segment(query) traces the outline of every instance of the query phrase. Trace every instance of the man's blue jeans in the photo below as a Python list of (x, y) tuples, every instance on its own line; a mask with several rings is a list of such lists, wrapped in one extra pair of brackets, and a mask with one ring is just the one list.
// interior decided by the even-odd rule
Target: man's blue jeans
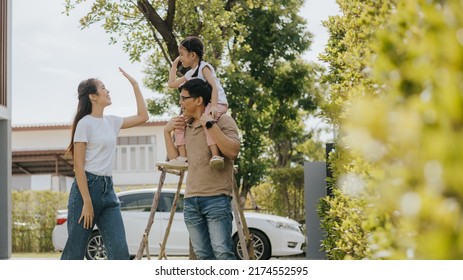
[[(114, 191), (112, 177), (106, 176), (101, 176), (86, 172), (88, 187), (92, 201), (94, 212), (94, 222), (97, 226), (103, 238), (108, 259), (129, 259), (129, 255), (124, 227), (120, 209), (120, 203)], [(68, 238), (60, 259), (67, 260), (80, 260), (84, 259), (87, 241), (93, 229), (83, 229), (83, 220), (79, 225), (78, 221), (81, 215), (83, 206), (83, 200), (75, 179), (74, 180), (69, 196), (68, 207), (68, 218), (67, 222)]]
[(232, 224), (233, 218), (231, 206), (231, 197), (223, 195), (218, 196), (198, 197), (185, 198), (184, 203), (184, 217), (185, 223), (188, 229), (192, 245), (197, 258), (201, 260), (217, 259), (221, 260), (236, 259), (233, 251), (232, 230)]

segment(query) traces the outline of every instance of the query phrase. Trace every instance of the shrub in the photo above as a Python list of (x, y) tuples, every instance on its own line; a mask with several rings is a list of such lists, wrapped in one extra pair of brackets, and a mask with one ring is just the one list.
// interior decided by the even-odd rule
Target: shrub
[(68, 193), (48, 191), (12, 191), (12, 218), (13, 222), (12, 229), (12, 252), (48, 252), (53, 251), (52, 237), (52, 233), (56, 220), (56, 210), (66, 208)]
[(304, 185), (304, 171), (302, 166), (292, 168), (279, 168), (270, 172), (269, 181), (259, 185), (251, 189), (252, 193), (256, 200), (256, 204), (267, 212), (277, 215), (288, 217), (301, 223), (305, 223)]

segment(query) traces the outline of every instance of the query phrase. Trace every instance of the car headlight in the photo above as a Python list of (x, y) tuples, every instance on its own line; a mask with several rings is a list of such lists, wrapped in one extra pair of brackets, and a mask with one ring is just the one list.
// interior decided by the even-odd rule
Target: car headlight
[(300, 232), (300, 229), (298, 225), (294, 224), (286, 223), (278, 221), (272, 220), (266, 220), (276, 228), (281, 229), (286, 229), (298, 232)]

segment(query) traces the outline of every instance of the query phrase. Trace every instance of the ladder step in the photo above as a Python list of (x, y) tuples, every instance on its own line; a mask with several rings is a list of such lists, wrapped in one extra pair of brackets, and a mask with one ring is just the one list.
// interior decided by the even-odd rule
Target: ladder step
[(169, 170), (173, 170), (184, 171), (188, 170), (188, 166), (175, 166), (171, 165), (167, 162), (159, 162), (155, 165), (159, 168), (163, 168)]

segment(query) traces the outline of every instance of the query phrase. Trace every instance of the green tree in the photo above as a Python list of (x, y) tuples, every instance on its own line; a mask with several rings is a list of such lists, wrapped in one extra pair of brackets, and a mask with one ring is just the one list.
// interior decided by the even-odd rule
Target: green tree
[(249, 46), (250, 50), (243, 48), (232, 48), (230, 56), (231, 64), (226, 68), (227, 76), (227, 89), (230, 93), (231, 112), (240, 112), (234, 116), (243, 130), (243, 153), (253, 153), (253, 155), (240, 158), (241, 182), (241, 192), (244, 196), (251, 187), (259, 183), (269, 167), (273, 168), (286, 167), (292, 162), (300, 165), (303, 161), (300, 149), (295, 148), (300, 144), (309, 139), (310, 135), (304, 131), (303, 121), (316, 107), (318, 93), (315, 84), (322, 68), (316, 65), (306, 63), (300, 59), (301, 54), (309, 48), (312, 36), (305, 28), (305, 22), (297, 13), (304, 1), (273, 1), (273, 9), (266, 9), (258, 8), (252, 9), (238, 19), (248, 29), (242, 43)]

